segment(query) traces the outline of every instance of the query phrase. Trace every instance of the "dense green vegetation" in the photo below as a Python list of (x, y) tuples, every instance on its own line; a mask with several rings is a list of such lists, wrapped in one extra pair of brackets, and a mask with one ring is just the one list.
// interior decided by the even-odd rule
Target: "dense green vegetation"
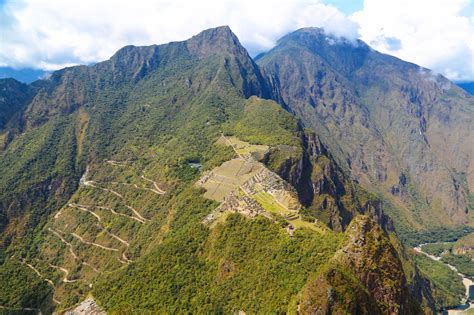
[[(7, 260), (0, 269), (0, 282), (2, 286), (2, 292), (0, 295), (0, 305), (19, 309), (24, 308), (31, 308), (38, 309), (47, 304), (48, 297), (50, 297), (53, 291), (47, 282), (43, 281), (39, 278), (25, 265), (13, 260)], [(0, 313), (3, 311), (0, 307)], [(51, 311), (49, 307), (46, 308)]]
[(448, 243), (430, 243), (423, 245), (422, 250), (427, 253), (431, 255), (437, 256), (441, 256), (441, 254), (451, 250), (453, 245), (454, 244)]
[[(269, 95), (268, 87), (258, 68), (230, 32), (224, 29), (210, 31), (189, 41), (149, 47), (125, 47), (108, 61), (89, 67), (74, 67), (56, 72), (49, 80), (38, 82), (39, 96), (24, 114), (25, 128), (0, 154), (0, 168), (4, 171), (0, 180), (0, 212), (2, 237), (0, 251), (0, 281), (9, 284), (0, 290), (0, 305), (19, 308), (32, 307), (48, 313), (54, 305), (53, 296), (61, 302), (56, 310), (60, 311), (73, 305), (90, 292), (107, 311), (129, 313), (161, 312), (170, 313), (233, 313), (243, 310), (248, 313), (286, 313), (297, 301), (308, 280), (328, 269), (327, 263), (341, 246), (344, 234), (324, 228), (309, 229), (310, 223), (296, 220), (293, 237), (279, 224), (262, 216), (250, 219), (239, 214), (232, 214), (212, 227), (203, 224), (203, 219), (218, 206), (217, 202), (206, 199), (194, 183), (207, 171), (236, 156), (232, 149), (215, 143), (223, 132), (253, 143), (271, 146), (268, 164), (270, 169), (283, 172), (288, 164), (287, 179), (299, 189), (300, 197), (307, 193), (307, 219), (318, 219), (342, 231), (358, 213), (377, 206), (378, 199), (365, 192), (344, 173), (316, 135), (304, 132), (296, 119), (274, 102), (254, 97)], [(360, 264), (375, 269), (380, 267), (373, 261), (383, 260), (382, 275), (401, 273), (397, 255), (403, 255), (403, 247), (383, 254), (389, 245), (386, 234), (380, 230), (376, 240), (382, 245), (369, 249), (367, 257), (354, 254)], [(367, 297), (373, 283), (361, 283), (366, 274), (356, 274), (351, 263), (338, 267), (341, 276), (359, 289), (358, 293), (373, 302), (374, 296)], [(402, 276), (376, 283), (399, 291), (406, 290)], [(346, 296), (340, 300), (344, 302), (356, 297), (339, 281), (336, 288)], [(22, 258), (34, 265), (38, 273), (21, 263)], [(315, 196), (313, 185), (322, 188)], [(19, 276), (11, 277), (16, 268)], [(51, 278), (54, 286), (44, 281)], [(404, 263), (415, 270), (405, 258)]]
[(411, 246), (415, 246), (419, 244), (427, 243), (446, 242), (451, 242), (455, 241), (464, 236), (474, 232), (474, 227), (465, 227), (461, 226), (453, 229), (447, 228), (442, 228), (425, 231), (417, 232), (406, 232), (401, 234), (401, 238), (405, 241), (405, 243)]
[[(106, 307), (112, 310), (126, 307), (122, 301), (128, 301), (132, 309), (159, 309), (169, 312), (183, 312), (190, 309), (205, 313), (232, 313), (241, 309), (253, 313), (286, 312), (288, 303), (292, 296), (298, 293), (309, 275), (331, 257), (339, 241), (338, 235), (325, 235), (323, 239), (318, 234), (303, 230), (297, 232), (294, 238), (290, 238), (280, 227), (265, 219), (250, 220), (239, 215), (231, 215), (224, 224), (218, 226), (211, 232), (201, 227), (190, 224), (188, 228), (176, 230), (158, 251), (154, 252), (141, 262), (126, 272), (110, 276), (99, 283), (94, 291), (99, 300), (104, 302)], [(144, 292), (142, 279), (147, 279), (150, 283)], [(160, 296), (159, 300), (150, 300), (149, 296)], [(110, 282), (118, 284), (110, 288)]]
[(283, 145), (300, 146), (300, 140), (296, 133), (297, 129), (297, 120), (281, 108), (277, 103), (252, 97), (247, 101), (242, 117), (230, 131), (234, 133), (240, 138), (251, 143), (273, 145)]
[(416, 263), (422, 273), (430, 279), (434, 288), (434, 296), (437, 304), (437, 308), (459, 305), (465, 293), (465, 289), (462, 283), (460, 276), (443, 263), (436, 261), (422, 254), (419, 254), (414, 257)]
[(474, 263), (471, 258), (471, 257), (464, 255), (456, 255), (449, 253), (451, 254), (443, 255), (441, 260), (444, 262), (449, 264), (453, 266), (462, 274), (466, 275), (467, 277), (474, 278)]

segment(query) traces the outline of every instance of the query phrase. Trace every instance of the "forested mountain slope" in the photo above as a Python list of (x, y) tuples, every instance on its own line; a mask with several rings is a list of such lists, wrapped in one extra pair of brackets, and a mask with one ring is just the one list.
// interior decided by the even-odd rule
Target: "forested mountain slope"
[[(290, 77), (301, 65), (288, 64), (289, 72), (277, 72), (271, 59), (278, 49), (261, 59), (265, 73), (254, 62), (227, 26), (204, 31), (186, 41), (143, 47), (125, 46), (108, 60), (95, 65), (66, 68), (28, 86), (13, 83), (16, 94), (2, 106), (10, 110), (2, 112), (9, 122), (0, 132), (4, 142), (0, 156), (1, 284), (6, 289), (0, 292), (1, 310), (45, 313), (67, 309), (91, 294), (104, 310), (116, 312), (215, 313), (330, 312), (344, 312), (368, 314), (417, 314), (431, 311), (434, 305), (429, 281), (421, 277), (410, 256), (398, 239), (393, 222), (383, 211), (383, 198), (388, 194), (371, 186), (374, 179), (353, 165), (363, 165), (363, 160), (350, 157), (351, 144), (341, 141), (342, 135), (330, 129), (326, 121), (313, 122), (294, 104), (304, 106), (306, 86), (298, 86), (302, 100), (290, 101), (289, 86), (305, 79)], [(354, 88), (349, 95), (342, 83), (355, 66), (349, 55), (346, 68), (331, 69), (332, 84), (342, 86), (337, 98), (357, 100), (343, 105), (364, 113), (353, 115), (363, 139), (369, 139), (393, 163), (394, 175), (401, 160), (390, 157), (378, 125), (372, 123), (369, 109), (356, 102), (363, 97)], [(411, 210), (401, 201), (397, 205), (395, 195), (389, 201), (397, 209)], [(466, 185), (459, 187), (459, 204), (465, 202)], [(421, 227), (427, 222), (413, 219), (406, 226)], [(459, 214), (452, 223), (464, 222), (466, 214)], [(301, 120), (286, 110), (294, 111)], [(404, 226), (401, 218), (394, 221)], [(366, 169), (379, 167), (376, 163)]]
[(277, 98), (301, 119), (306, 126), (317, 131), (343, 167), (347, 167), (363, 186), (382, 197), (400, 231), (408, 231), (458, 226), (470, 223), (474, 186), (474, 98), (443, 77), (421, 67), (375, 51), (361, 41), (353, 42), (327, 35), (320, 29), (308, 28), (299, 30), (280, 39), (276, 47), (258, 58), (258, 63), (276, 83), (275, 90), (281, 95)]

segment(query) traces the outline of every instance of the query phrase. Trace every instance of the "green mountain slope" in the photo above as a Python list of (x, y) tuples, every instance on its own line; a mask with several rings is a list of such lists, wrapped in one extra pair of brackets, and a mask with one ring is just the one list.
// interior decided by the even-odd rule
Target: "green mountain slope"
[(257, 62), (278, 84), (274, 90), (281, 94), (281, 102), (299, 117), (307, 127), (315, 130), (330, 149), (341, 166), (349, 169), (362, 186), (379, 195), (385, 200), (386, 206), (400, 231), (405, 232), (468, 224), (470, 220), (470, 200), (474, 189), (472, 176), (474, 149), (473, 141), (474, 99), (443, 77), (433, 74), (428, 70), (375, 51), (362, 42), (353, 42), (328, 36), (320, 29), (307, 28), (299, 30), (282, 38), (272, 50), (260, 57)]
[(335, 268), (343, 283), (326, 276), (324, 281), (335, 287), (336, 297), (367, 314), (398, 313), (415, 314), (433, 307), (429, 288), (398, 240), (391, 221), (382, 211), (380, 199), (365, 190), (350, 177), (349, 168), (341, 163), (319, 133), (304, 128), (298, 120), (272, 100), (276, 85), (265, 77), (227, 26), (205, 31), (186, 41), (147, 47), (124, 47), (109, 60), (90, 67), (71, 67), (56, 72), (47, 80), (35, 82), (35, 95), (20, 111), (22, 126), (0, 153), (0, 168), (4, 175), (0, 178), (1, 250), (0, 280), (4, 289), (0, 293), (0, 305), (3, 310), (40, 310), (47, 313), (69, 309), (91, 294), (100, 306), (110, 312), (203, 313), (230, 313), (242, 311), (250, 313), (296, 312), (303, 307), (311, 308), (326, 302), (328, 297), (307, 293), (314, 279)]

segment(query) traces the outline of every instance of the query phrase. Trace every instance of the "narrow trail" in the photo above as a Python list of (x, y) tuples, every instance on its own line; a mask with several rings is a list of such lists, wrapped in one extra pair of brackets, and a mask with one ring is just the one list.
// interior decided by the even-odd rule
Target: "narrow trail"
[(129, 243), (118, 236), (116, 235), (104, 228), (103, 231), (104, 231), (113, 238), (120, 242), (126, 246), (128, 247), (130, 246)]
[(23, 260), (22, 263), (29, 267), (32, 270), (43, 280), (47, 282), (49, 284), (54, 288), (55, 288), (55, 286), (52, 280), (49, 279), (44, 277), (35, 267)]
[(89, 213), (96, 217), (99, 222), (102, 223), (101, 217), (99, 215), (94, 212), (90, 210), (88, 206), (80, 205), (81, 204), (70, 203), (68, 206), (72, 208), (78, 209)]
[(62, 281), (66, 283), (73, 283), (79, 281), (79, 279), (69, 280), (68, 278), (69, 272), (66, 268), (58, 266), (51, 264), (48, 265), (51, 267), (57, 269), (63, 272), (64, 273), (64, 277), (63, 277)]
[(74, 252), (72, 244), (68, 242), (56, 231), (50, 228), (48, 228), (48, 231), (52, 232), (53, 234), (59, 238), (62, 242), (68, 246), (71, 254), (74, 258), (74, 259), (79, 260), (79, 259), (75, 252)]
[[(42, 276), (42, 275), (35, 267), (23, 260), (21, 260), (21, 263), (25, 264), (27, 266), (37, 274), (41, 279), (49, 284), (53, 289), (53, 294), (56, 289), (56, 288), (52, 280), (49, 279)], [(58, 300), (54, 298), (54, 296), (52, 298), (53, 303), (60, 304), (62, 303)], [(28, 308), (25, 308), (25, 310), (29, 310)], [(39, 312), (40, 314), (42, 313), (40, 312)], [(33, 309), (32, 309), (31, 310), (35, 310)], [(1, 305), (0, 307), (1, 309)]]
[(62, 213), (62, 210), (59, 211), (59, 212), (55, 214), (54, 219), (58, 219)]
[(70, 234), (81, 242), (85, 244), (93, 246), (104, 249), (104, 250), (113, 251), (119, 251), (118, 249), (114, 248), (107, 247), (96, 243), (87, 241), (85, 240), (80, 236), (75, 233), (70, 233)]
[(167, 192), (163, 190), (162, 190), (154, 180), (148, 178), (143, 175), (141, 175), (141, 178), (153, 184), (155, 190), (151, 189), (153, 191), (158, 194), (164, 194)]
[(121, 182), (111, 182), (112, 184), (128, 186), (128, 187), (132, 187), (136, 189), (148, 191), (150, 191), (154, 193), (159, 195), (163, 195), (165, 192), (160, 189), (158, 192), (158, 190), (145, 187), (138, 186), (137, 184), (132, 184)]
[(120, 216), (126, 217), (126, 218), (134, 220), (140, 223), (145, 223), (145, 221), (133, 216), (131, 216), (121, 213), (117, 212), (114, 210), (110, 208), (102, 206), (96, 206), (97, 208), (110, 211), (111, 212), (115, 215), (119, 215)]
[[(84, 185), (92, 187), (103, 190), (104, 191), (109, 192), (117, 196), (121, 199), (123, 200), (124, 198), (121, 194), (111, 189), (105, 188), (100, 187), (95, 185), (97, 183), (90, 181), (86, 181), (85, 180)], [(144, 223), (149, 220), (140, 215), (140, 214), (137, 210), (130, 206), (124, 204), (124, 206), (131, 210), (139, 218), (142, 223)]]
[(81, 210), (89, 213), (96, 217), (99, 223), (98, 226), (111, 237), (117, 240), (128, 247), (129, 243), (113, 233), (106, 229), (102, 222), (102, 221), (101, 217), (94, 212), (89, 209), (91, 207), (83, 205), (71, 203), (70, 205), (69, 203), (69, 207)]
[(140, 215), (140, 214), (137, 210), (132, 207), (128, 205), (123, 205), (132, 211), (139, 219), (143, 221), (143, 223), (147, 221), (148, 221), (150, 220), (146, 219)]
[(240, 158), (244, 159), (244, 157), (239, 153), (237, 151), (232, 143), (229, 139), (225, 137), (223, 133), (221, 135), (225, 140), (232, 148), (234, 151), (239, 157)]
[(90, 264), (86, 262), (82, 261), (81, 264), (90, 268), (94, 271), (98, 273), (100, 273), (100, 271)]
[(92, 187), (98, 189), (103, 190), (103, 191), (111, 193), (122, 199), (124, 199), (123, 195), (111, 189), (105, 188), (98, 186), (98, 183), (94, 181), (84, 180), (83, 183), (84, 186)]
[[(134, 187), (138, 189), (148, 190), (160, 195), (164, 194), (167, 192), (160, 188), (156, 182), (148, 178), (141, 174), (141, 178), (153, 184), (154, 188), (154, 189), (147, 188), (145, 187), (141, 187), (135, 184), (131, 184), (119, 182), (115, 182), (115, 184), (119, 184), (126, 185)], [(123, 167), (128, 165), (128, 164), (124, 162), (120, 162), (112, 160), (108, 160), (107, 163), (111, 164), (111, 165)]]
[(75, 252), (74, 252), (72, 244), (68, 242), (56, 231), (50, 228), (47, 229), (54, 234), (56, 236), (65, 244), (69, 247), (70, 252), (74, 259), (80, 261), (81, 264), (90, 268), (96, 272), (99, 273), (101, 272), (96, 268), (90, 264), (80, 259), (79, 258)]
[[(80, 180), (80, 184), (102, 190), (113, 194), (123, 200), (124, 196), (114, 190), (107, 188), (100, 187), (95, 181), (87, 180), (88, 170), (88, 168)], [(140, 214), (137, 210), (132, 207), (128, 205), (124, 205), (129, 209), (138, 217), (142, 223), (144, 223), (149, 220), (140, 215)], [(165, 192), (158, 188), (160, 190), (160, 194), (164, 194)], [(158, 187), (155, 182), (155, 187)]]
[(123, 252), (122, 255), (122, 259), (128, 264), (133, 262), (133, 260), (129, 259), (125, 254), (125, 252)]
[(107, 160), (106, 162), (112, 165), (117, 166), (124, 167), (128, 165), (129, 164), (125, 162), (121, 162), (113, 160)]

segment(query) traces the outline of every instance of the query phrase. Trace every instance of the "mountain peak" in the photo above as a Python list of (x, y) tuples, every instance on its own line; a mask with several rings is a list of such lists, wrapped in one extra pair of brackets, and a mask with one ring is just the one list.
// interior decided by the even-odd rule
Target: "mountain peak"
[(227, 25), (221, 25), (223, 26), (219, 26), (212, 28), (207, 29), (202, 31), (193, 37), (208, 36), (214, 36), (218, 35), (225, 36), (231, 36), (235, 37), (235, 35), (232, 31), (230, 27)]
[(236, 35), (232, 31), (229, 26), (221, 26), (205, 30), (186, 41), (188, 49), (192, 52), (204, 57), (218, 53), (227, 52), (247, 54), (246, 50), (240, 43)]

